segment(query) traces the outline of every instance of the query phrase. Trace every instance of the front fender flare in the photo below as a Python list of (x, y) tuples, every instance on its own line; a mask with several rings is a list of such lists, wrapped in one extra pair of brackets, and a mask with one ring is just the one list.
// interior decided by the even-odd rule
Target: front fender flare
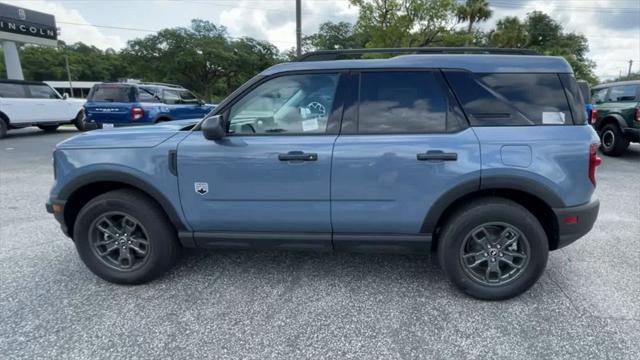
[(74, 178), (61, 187), (56, 198), (57, 201), (66, 202), (76, 190), (93, 183), (104, 182), (115, 182), (124, 184), (140, 190), (155, 200), (162, 208), (178, 231), (186, 231), (187, 229), (176, 209), (165, 195), (148, 182), (134, 175), (125, 172), (114, 170), (96, 170), (78, 176)]

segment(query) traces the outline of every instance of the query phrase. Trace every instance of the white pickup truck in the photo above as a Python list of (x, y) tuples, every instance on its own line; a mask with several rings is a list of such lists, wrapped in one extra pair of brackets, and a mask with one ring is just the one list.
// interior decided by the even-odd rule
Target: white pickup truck
[(0, 80), (0, 138), (5, 137), (8, 130), (31, 126), (35, 126), (47, 132), (54, 131), (62, 124), (74, 124), (80, 131), (87, 130), (87, 125), (84, 120), (83, 104), (85, 103), (85, 99), (74, 99), (61, 96), (57, 91), (46, 84), (41, 82), (14, 80)]

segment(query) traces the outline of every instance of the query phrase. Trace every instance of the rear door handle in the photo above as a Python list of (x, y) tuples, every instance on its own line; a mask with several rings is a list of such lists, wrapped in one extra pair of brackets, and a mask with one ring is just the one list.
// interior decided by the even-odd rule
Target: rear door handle
[(291, 151), (287, 153), (282, 153), (278, 155), (278, 159), (281, 161), (315, 161), (318, 159), (318, 155), (315, 153), (305, 153), (301, 151)]
[(457, 161), (457, 153), (450, 152), (446, 153), (442, 151), (438, 150), (431, 150), (424, 153), (417, 153), (417, 160), (422, 161)]

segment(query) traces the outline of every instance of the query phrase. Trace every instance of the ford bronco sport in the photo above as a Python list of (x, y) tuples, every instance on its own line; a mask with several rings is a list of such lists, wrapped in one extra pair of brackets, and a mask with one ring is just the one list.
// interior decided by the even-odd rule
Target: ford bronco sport
[(640, 143), (640, 81), (626, 81), (599, 85), (593, 88), (593, 99), (595, 103), (596, 115), (592, 122), (601, 138), (601, 149), (604, 154), (610, 156), (619, 156), (623, 154), (628, 147), (630, 142)]
[(565, 247), (591, 230), (600, 206), (595, 197), (598, 136), (588, 123), (571, 67), (563, 58), (531, 55), (479, 54), (411, 54), (386, 59), (301, 61), (276, 65), (260, 73), (225, 99), (212, 114), (198, 122), (176, 121), (145, 128), (127, 128), (81, 134), (59, 144), (54, 152), (55, 180), (47, 207), (74, 242), (82, 261), (98, 276), (116, 283), (137, 284), (155, 279), (171, 267), (183, 247), (405, 252), (427, 253), (434, 250), (450, 282), (469, 295), (484, 299), (507, 299), (530, 289), (544, 271), (549, 251)]
[(207, 104), (188, 90), (178, 85), (155, 83), (122, 83), (103, 83), (94, 85), (84, 106), (87, 122), (96, 124), (100, 127), (137, 125), (152, 124), (167, 121), (185, 119), (201, 119), (216, 106)]

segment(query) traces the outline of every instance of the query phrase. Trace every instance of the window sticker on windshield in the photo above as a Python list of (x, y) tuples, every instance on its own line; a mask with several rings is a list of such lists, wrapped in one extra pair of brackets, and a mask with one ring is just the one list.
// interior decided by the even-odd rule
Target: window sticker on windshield
[(302, 121), (302, 128), (303, 132), (313, 131), (318, 130), (319, 127), (317, 118), (313, 118), (315, 119), (311, 119)]
[(564, 124), (565, 122), (565, 116), (564, 112), (543, 112), (542, 115), (542, 123), (545, 124)]

